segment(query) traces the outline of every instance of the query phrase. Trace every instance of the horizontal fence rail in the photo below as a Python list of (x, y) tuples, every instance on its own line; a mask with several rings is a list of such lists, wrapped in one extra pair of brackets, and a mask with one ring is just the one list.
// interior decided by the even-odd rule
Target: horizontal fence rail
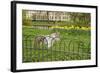
[[(90, 43), (88, 43), (86, 49), (85, 46), (84, 48), (85, 44), (83, 41), (76, 39), (69, 40), (70, 39), (64, 38), (62, 38), (58, 41), (52, 39), (52, 42), (50, 43), (47, 42), (49, 41), (45, 39), (44, 40), (40, 40), (43, 42), (39, 43), (39, 41), (37, 44), (36, 39), (37, 36), (33, 35), (28, 35), (30, 36), (23, 35), (24, 37), (22, 41), (23, 45), (23, 62), (41, 62), (56, 61), (61, 61), (76, 60), (86, 60), (92, 58), (90, 57), (91, 53), (90, 50), (91, 52), (89, 45), (90, 47)], [(48, 49), (48, 44), (52, 44), (51, 45)], [(67, 39), (67, 40), (61, 40), (63, 39)], [(45, 42), (43, 41), (45, 40)]]

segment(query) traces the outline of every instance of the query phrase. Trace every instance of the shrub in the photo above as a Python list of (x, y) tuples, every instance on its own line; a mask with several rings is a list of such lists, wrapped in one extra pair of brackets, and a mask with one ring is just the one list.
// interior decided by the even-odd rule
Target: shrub
[(32, 21), (30, 20), (23, 20), (23, 25), (29, 26), (32, 25)]

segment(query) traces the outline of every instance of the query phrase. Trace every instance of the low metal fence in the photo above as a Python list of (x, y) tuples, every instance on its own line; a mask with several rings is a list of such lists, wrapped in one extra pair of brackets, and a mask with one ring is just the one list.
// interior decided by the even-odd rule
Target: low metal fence
[(28, 36), (24, 35), (24, 37), (22, 41), (23, 43), (23, 48), (22, 46), (23, 50), (22, 48), (23, 52), (23, 62), (41, 62), (56, 61), (61, 61), (76, 60), (86, 60), (91, 58), (91, 50), (89, 46), (90, 46), (90, 43), (87, 44), (87, 47), (83, 47), (85, 46), (85, 43), (82, 41), (77, 39), (73, 39), (69, 40), (68, 38), (63, 38), (58, 41), (54, 41), (53, 43), (53, 45), (51, 41), (52, 47), (51, 45), (48, 49), (48, 43), (47, 41), (49, 40), (46, 40), (47, 43), (42, 42), (37, 44), (36, 44), (37, 42), (35, 41), (36, 39), (34, 35), (30, 35)]

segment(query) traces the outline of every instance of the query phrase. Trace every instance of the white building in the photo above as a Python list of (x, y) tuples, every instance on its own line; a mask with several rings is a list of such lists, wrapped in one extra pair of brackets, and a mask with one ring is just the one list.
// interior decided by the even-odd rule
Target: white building
[(26, 15), (26, 19), (34, 20), (38, 20), (45, 21), (43, 20), (48, 21), (69, 21), (70, 19), (70, 17), (67, 12), (55, 11), (47, 11), (33, 10), (24, 10), (26, 14), (25, 17)]

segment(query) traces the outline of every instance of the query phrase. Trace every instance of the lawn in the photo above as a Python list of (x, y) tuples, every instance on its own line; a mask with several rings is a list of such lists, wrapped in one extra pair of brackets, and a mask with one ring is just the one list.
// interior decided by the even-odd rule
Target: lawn
[[(61, 61), (76, 60), (84, 60), (91, 59), (90, 54), (91, 54), (90, 50), (91, 52), (91, 47), (90, 47), (91, 45), (90, 44), (91, 40), (90, 36), (91, 38), (90, 30), (79, 30), (73, 29), (69, 30), (63, 29), (38, 29), (32, 28), (25, 26), (25, 28), (24, 26), (22, 30), (23, 32), (23, 41), (22, 39), (23, 43), (23, 62), (41, 62), (56, 61)], [(40, 49), (35, 49), (33, 44), (35, 43), (34, 41), (34, 37), (37, 35), (48, 35), (54, 32), (59, 32), (60, 34), (60, 41), (54, 43), (52, 47), (51, 48), (47, 48), (46, 45), (41, 46)]]

